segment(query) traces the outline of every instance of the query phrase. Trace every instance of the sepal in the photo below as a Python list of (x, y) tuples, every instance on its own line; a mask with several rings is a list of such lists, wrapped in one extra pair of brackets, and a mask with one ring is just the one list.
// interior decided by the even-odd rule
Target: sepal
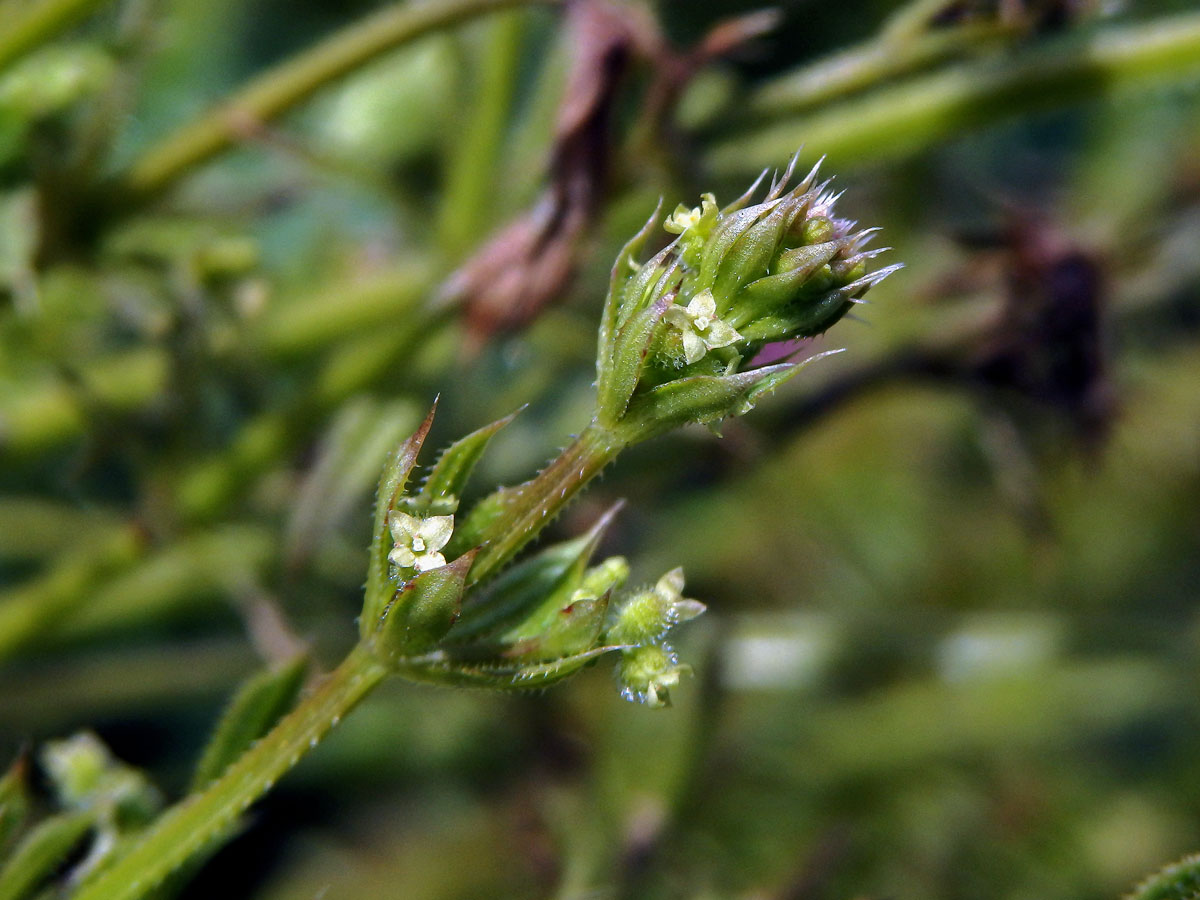
[(760, 397), (784, 384), (812, 362), (841, 351), (834, 350), (816, 354), (798, 363), (780, 363), (729, 375), (717, 376), (697, 375), (662, 384), (644, 393), (634, 401), (620, 425), (631, 440), (641, 440), (686, 424), (711, 424), (729, 416), (743, 415), (751, 409)]
[(436, 401), (416, 432), (399, 445), (387, 461), (377, 491), (363, 610), (360, 619), (360, 633), (364, 638), (373, 631), (374, 626), (395, 593), (394, 581), (391, 576), (389, 557), (393, 547), (390, 526), (391, 515), (401, 504), (403, 492), (422, 446), (432, 424), (437, 405)]
[(448, 638), (449, 643), (462, 644), (475, 641), (510, 643), (535, 636), (555, 621), (587, 576), (587, 564), (619, 508), (618, 504), (605, 513), (584, 535), (549, 547), (509, 569), (465, 601), (461, 618)]
[(456, 513), (463, 490), (476, 465), (493, 437), (519, 414), (519, 410), (475, 431), (455, 442), (444, 450), (432, 468), (416, 496), (403, 501), (409, 512), (426, 516), (438, 516)]
[(445, 565), (422, 572), (401, 586), (383, 612), (373, 638), (373, 644), (380, 658), (393, 663), (402, 659), (427, 653), (438, 644), (451, 628), (459, 616), (468, 573), (477, 551), (471, 550)]

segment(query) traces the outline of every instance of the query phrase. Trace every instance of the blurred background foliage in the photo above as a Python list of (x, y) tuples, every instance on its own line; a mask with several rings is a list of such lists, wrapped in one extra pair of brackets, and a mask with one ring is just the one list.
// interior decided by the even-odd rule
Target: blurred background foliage
[(435, 445), (530, 403), (484, 461), (480, 488), (530, 475), (589, 415), (596, 321), (612, 258), (662, 196), (668, 209), (709, 189), (726, 202), (801, 145), (848, 189), (840, 210), (883, 230), (905, 270), (871, 293), (872, 305), (814, 347), (847, 346), (723, 432), (680, 432), (628, 453), (551, 531), (578, 534), (616, 497), (631, 500), (604, 542), (646, 579), (679, 564), (710, 611), (685, 638), (698, 672), (662, 714), (621, 703), (604, 668), (538, 697), (508, 697), (387, 684), (266, 799), (181, 895), (238, 897), (1113, 898), (1165, 861), (1200, 847), (1200, 617), (1200, 19), (1186, 0), (924, 0), (846, 4), (791, 0), (762, 15), (749, 0), (541, 3), (465, 0), (389, 6), (361, 0), (0, 0), (0, 757), (27, 760), (40, 806), (49, 805), (35, 747), (86, 728), (176, 798), (227, 696), (254, 670), (307, 648), (319, 673), (355, 641), (371, 491), (383, 458), (441, 392)]

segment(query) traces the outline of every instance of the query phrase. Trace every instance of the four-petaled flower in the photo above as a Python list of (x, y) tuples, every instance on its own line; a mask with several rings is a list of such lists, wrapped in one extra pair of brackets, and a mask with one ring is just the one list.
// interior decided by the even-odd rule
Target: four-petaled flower
[(449, 540), (453, 529), (453, 515), (419, 518), (396, 510), (391, 516), (390, 529), (395, 545), (387, 557), (391, 563), (401, 568), (415, 568), (419, 573), (446, 565), (446, 558), (439, 552)]
[(664, 320), (681, 333), (685, 362), (690, 365), (701, 359), (708, 350), (728, 346), (742, 339), (737, 331), (716, 316), (716, 305), (711, 291), (705, 290), (695, 296), (686, 306), (674, 305), (665, 312)]
[(714, 194), (706, 193), (701, 196), (701, 205), (691, 209), (680, 203), (675, 210), (664, 222), (664, 230), (674, 234), (683, 234), (687, 229), (696, 225), (706, 218), (715, 219), (717, 211)]

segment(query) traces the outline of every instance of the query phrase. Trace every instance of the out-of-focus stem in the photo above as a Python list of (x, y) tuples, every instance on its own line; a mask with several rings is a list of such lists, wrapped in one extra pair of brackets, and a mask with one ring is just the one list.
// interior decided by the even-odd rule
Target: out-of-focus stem
[(496, 168), (501, 157), (501, 146), (513, 99), (524, 31), (524, 20), (518, 13), (509, 13), (497, 17), (491, 25), (472, 84), (471, 103), (462, 116), (462, 125), (446, 138), (447, 170), (445, 188), (439, 203), (438, 232), (441, 246), (450, 260), (457, 260), (480, 240), (481, 234), (490, 230), (492, 198), (495, 192)]
[(133, 528), (117, 527), (94, 547), (76, 554), (67, 554), (44, 575), (0, 596), (0, 661), (22, 646), (50, 631), (73, 611), (74, 607), (88, 597), (89, 589), (113, 570), (129, 564), (136, 558), (141, 542)]
[(0, 6), (0, 70), (5, 67), (49, 38), (73, 24), (93, 10), (103, 5), (108, 0), (33, 0), (33, 2), (9, 3)]
[(747, 110), (753, 115), (764, 118), (801, 112), (842, 98), (900, 75), (904, 75), (991, 44), (1011, 33), (1011, 29), (994, 22), (968, 24), (911, 36), (902, 41), (880, 39), (825, 57), (793, 73), (774, 80), (755, 93)]
[(300, 104), (322, 88), (395, 47), (435, 31), (493, 11), (535, 3), (552, 3), (556, 0), (441, 0), (435, 3), (394, 3), (338, 32), (310, 49), (261, 74), (216, 108), (194, 120), (149, 149), (132, 166), (118, 187), (142, 197), (163, 191), (190, 170), (237, 143), (261, 123), (269, 121)]
[(1200, 13), (1186, 13), (1143, 24), (1110, 28), (1087, 35), (1072, 34), (1010, 57), (965, 64), (909, 80), (893, 88), (883, 88), (858, 99), (849, 100), (814, 115), (799, 117), (715, 143), (708, 158), (713, 170), (728, 176), (756, 170), (787, 155), (803, 143), (811, 154), (824, 153), (839, 162), (890, 157), (916, 152), (947, 137), (1018, 115), (1104, 95), (1120, 88), (1140, 88), (1200, 76)]
[(78, 639), (123, 626), (164, 617), (206, 595), (226, 593), (241, 581), (250, 582), (271, 557), (275, 547), (269, 535), (261, 529), (235, 524), (222, 529), (192, 534), (152, 553), (144, 553), (144, 539), (133, 526), (111, 526), (108, 534), (93, 537), (92, 546), (60, 556), (46, 573), (0, 595), (0, 662), (37, 641)]
[[(397, 345), (407, 345), (414, 334), (441, 326), (453, 310), (420, 311), (416, 305), (434, 279), (430, 267), (410, 262), (365, 278), (330, 285), (311, 295), (269, 310), (252, 328), (254, 349), (273, 361), (313, 356), (359, 332), (372, 339), (385, 330), (398, 335)], [(74, 385), (58, 375), (10, 387), (0, 394), (0, 451), (21, 455), (44, 451), (79, 436), (87, 427), (86, 411), (90, 402), (106, 410), (125, 412), (146, 407), (167, 388), (170, 362), (164, 349), (146, 347), (81, 363)], [(339, 372), (324, 377), (319, 389), (322, 404), (334, 404), (376, 377), (403, 351), (403, 346), (392, 347), (391, 356), (365, 361), (358, 352), (353, 373)]]
[(167, 380), (167, 360), (164, 352), (153, 346), (90, 361), (77, 372), (73, 383), (58, 376), (25, 384), (9, 384), (0, 396), (0, 450), (24, 454), (39, 452), (81, 433), (85, 427), (85, 411), (90, 400), (104, 408), (117, 411), (128, 411), (142, 407), (161, 391)]

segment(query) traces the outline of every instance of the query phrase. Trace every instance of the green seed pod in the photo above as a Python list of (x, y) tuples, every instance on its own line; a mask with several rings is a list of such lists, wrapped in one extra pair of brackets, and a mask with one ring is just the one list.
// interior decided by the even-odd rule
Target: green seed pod
[(682, 569), (677, 568), (662, 576), (653, 588), (636, 593), (624, 602), (617, 611), (608, 632), (610, 643), (636, 645), (657, 641), (664, 637), (671, 627), (699, 616), (706, 609), (702, 603), (682, 596), (684, 581)]
[(617, 672), (617, 676), (622, 697), (633, 702), (643, 703), (652, 708), (670, 706), (670, 689), (678, 684), (682, 676), (691, 674), (691, 667), (678, 663), (677, 655), (669, 646), (653, 644), (632, 649), (623, 653)]

